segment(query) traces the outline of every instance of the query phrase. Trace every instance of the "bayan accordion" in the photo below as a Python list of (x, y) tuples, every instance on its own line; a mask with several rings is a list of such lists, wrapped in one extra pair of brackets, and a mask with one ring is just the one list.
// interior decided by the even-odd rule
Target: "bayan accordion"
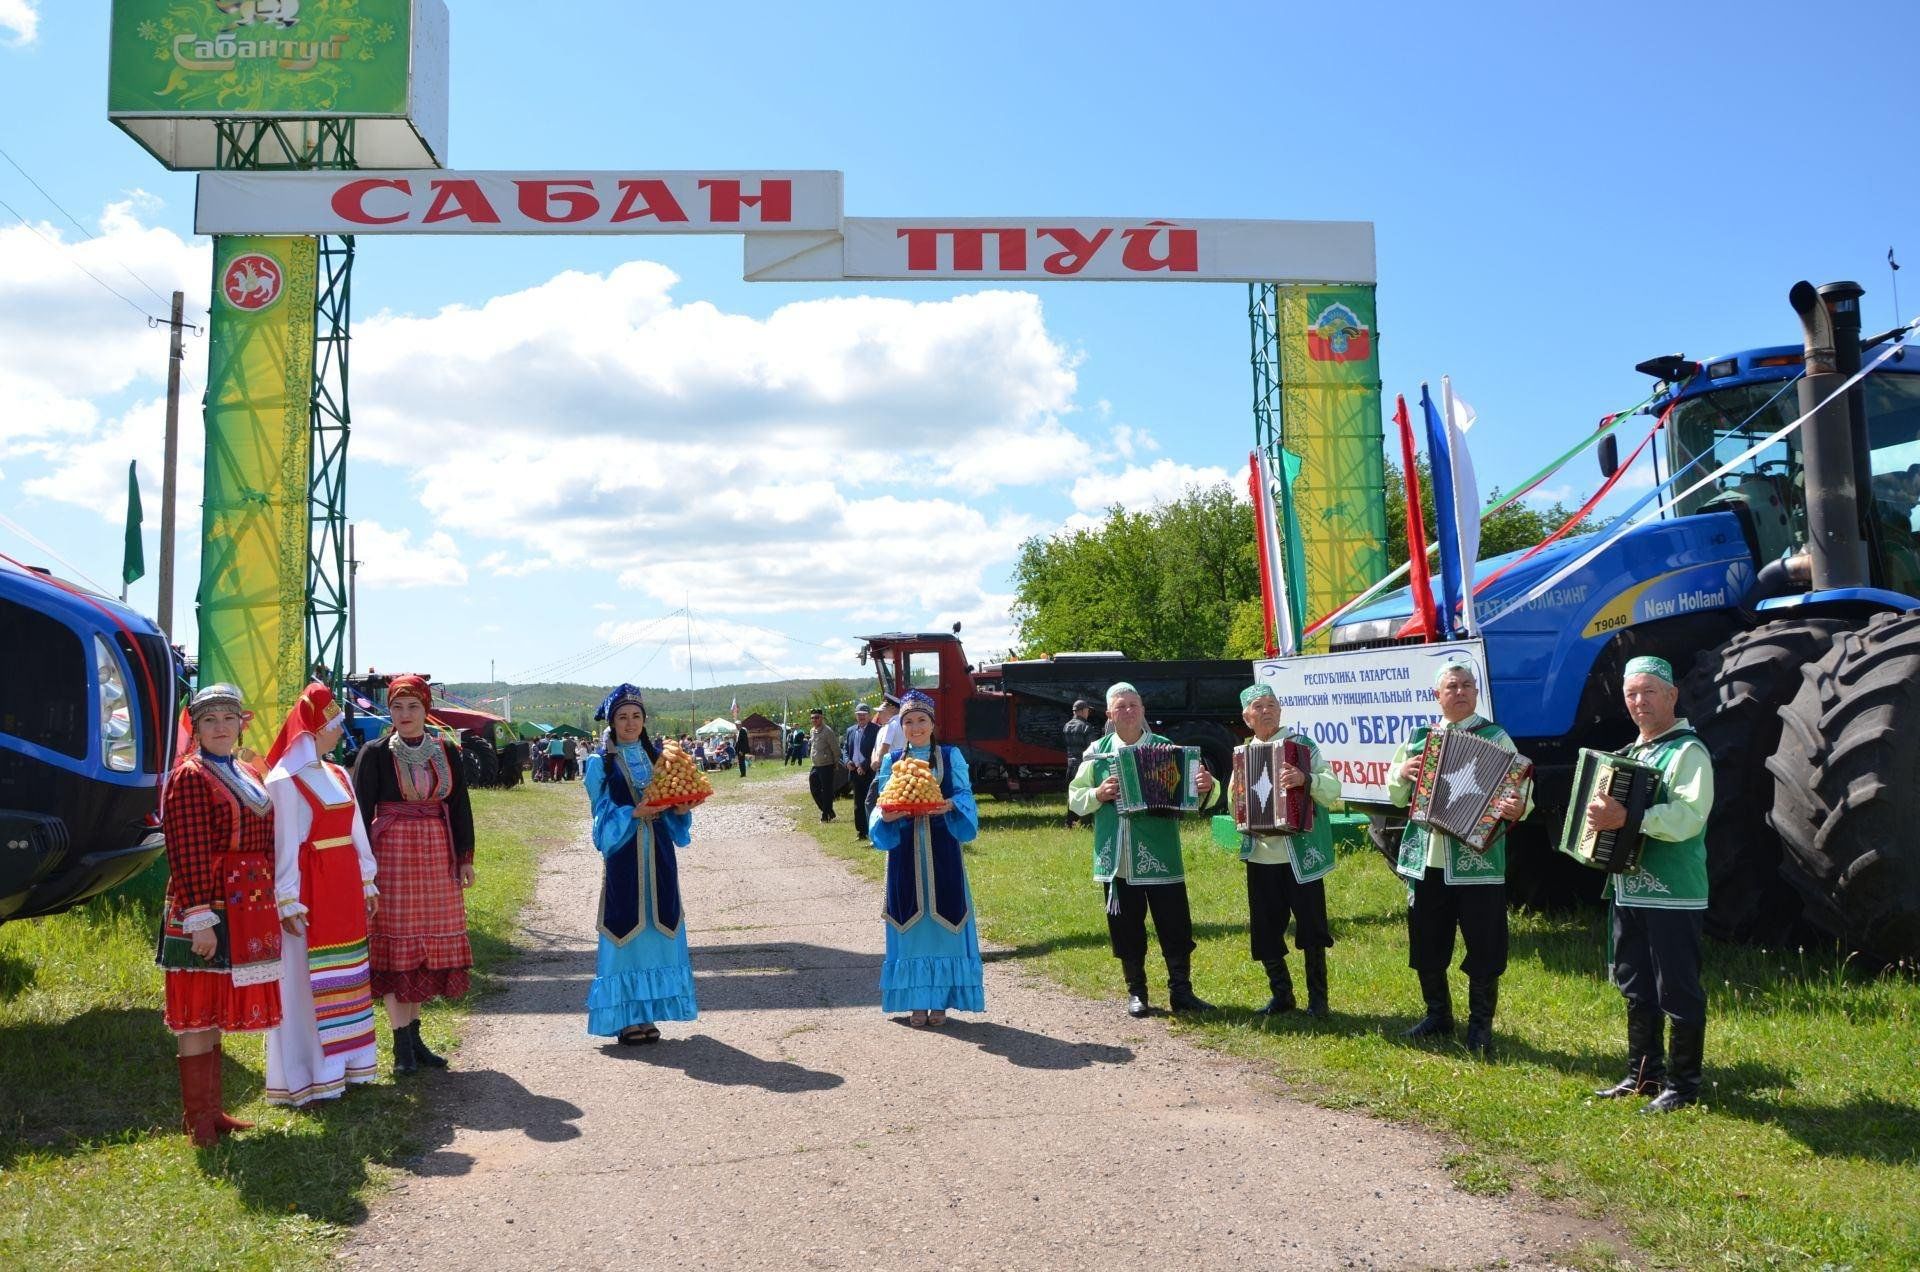
[(1270, 742), (1250, 741), (1235, 749), (1233, 762), (1234, 824), (1239, 831), (1255, 834), (1299, 834), (1313, 829), (1315, 809), (1308, 787), (1284, 788), (1280, 780), (1282, 765), (1291, 765), (1312, 777), (1312, 753), (1309, 746), (1293, 737)]
[(1481, 852), (1500, 832), (1502, 821), (1493, 806), (1504, 798), (1525, 799), (1533, 768), (1531, 762), (1496, 743), (1461, 729), (1430, 729), (1421, 756), (1421, 770), (1409, 806), (1409, 821), (1438, 830)]
[[(1582, 749), (1579, 753), (1570, 794), (1560, 850), (1590, 866), (1616, 875), (1637, 871), (1646, 840), (1640, 826), (1646, 810), (1661, 799), (1662, 776), (1657, 767), (1610, 753)], [(1589, 827), (1586, 816), (1587, 805), (1599, 794), (1609, 795), (1626, 809), (1626, 822), (1618, 828), (1599, 832)]]
[(1113, 756), (1120, 785), (1116, 808), (1122, 814), (1144, 814), (1175, 817), (1199, 809), (1197, 782), (1201, 761), (1199, 747), (1152, 743), (1143, 743), (1118, 749)]

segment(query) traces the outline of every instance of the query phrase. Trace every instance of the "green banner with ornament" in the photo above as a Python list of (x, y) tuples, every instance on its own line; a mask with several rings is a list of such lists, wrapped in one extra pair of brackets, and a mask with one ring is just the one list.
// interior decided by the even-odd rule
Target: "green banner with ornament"
[(108, 108), (110, 116), (194, 116), (400, 117), (408, 113), (413, 0), (115, 0), (112, 16)]

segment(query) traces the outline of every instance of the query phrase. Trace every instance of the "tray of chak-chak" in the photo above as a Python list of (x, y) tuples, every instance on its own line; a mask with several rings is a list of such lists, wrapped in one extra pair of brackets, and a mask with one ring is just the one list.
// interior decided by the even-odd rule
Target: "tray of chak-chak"
[(944, 805), (939, 784), (929, 763), (908, 755), (894, 764), (887, 784), (876, 801), (876, 807), (882, 811), (919, 816), (940, 812)]
[(652, 808), (689, 807), (702, 803), (714, 793), (712, 786), (694, 763), (691, 757), (674, 741), (663, 743), (659, 759), (655, 764), (652, 778), (643, 792), (642, 803)]

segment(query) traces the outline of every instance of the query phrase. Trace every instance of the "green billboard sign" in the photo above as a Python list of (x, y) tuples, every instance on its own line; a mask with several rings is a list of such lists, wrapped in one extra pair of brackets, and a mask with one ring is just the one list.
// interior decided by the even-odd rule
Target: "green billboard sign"
[(447, 18), (444, 0), (114, 0), (110, 39), (108, 115), (171, 168), (214, 167), (213, 121), (255, 118), (311, 120), (341, 119), (398, 121), (399, 126), (359, 128), (372, 153), (356, 156), (363, 167), (429, 167), (445, 164)]

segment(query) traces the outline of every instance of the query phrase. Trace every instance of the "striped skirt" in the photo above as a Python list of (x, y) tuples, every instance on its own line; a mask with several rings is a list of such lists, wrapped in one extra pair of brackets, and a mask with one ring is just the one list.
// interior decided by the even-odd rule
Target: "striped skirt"
[(379, 910), (368, 925), (372, 994), (377, 997), (391, 994), (401, 1002), (416, 1003), (438, 997), (455, 998), (466, 993), (472, 961), (463, 892), (458, 882), (450, 832), (442, 817), (392, 812), (394, 805), (382, 803), (376, 816), (373, 843), (381, 895)]

